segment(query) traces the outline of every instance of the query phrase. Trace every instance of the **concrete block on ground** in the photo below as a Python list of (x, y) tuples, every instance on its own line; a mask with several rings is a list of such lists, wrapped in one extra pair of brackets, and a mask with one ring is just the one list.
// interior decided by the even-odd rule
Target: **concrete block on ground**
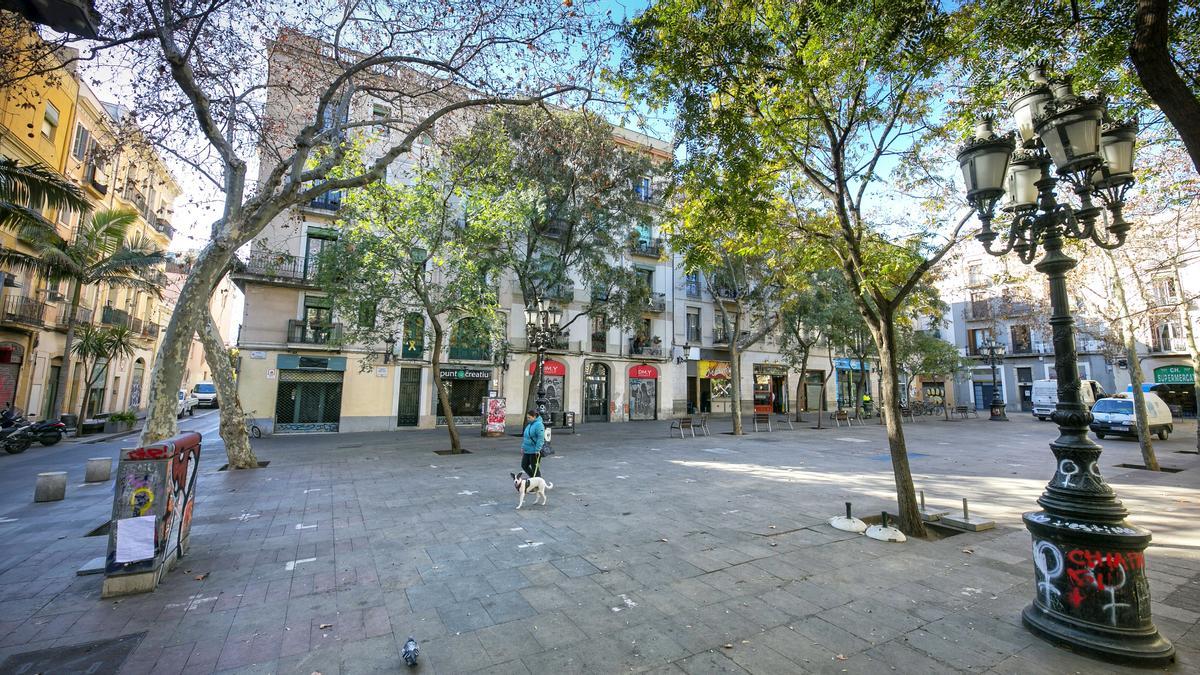
[(112, 457), (99, 457), (97, 458), (89, 458), (87, 461), (85, 475), (85, 483), (107, 482), (111, 477)]
[(59, 501), (65, 498), (67, 475), (65, 471), (39, 473), (36, 480), (34, 502), (40, 502)]

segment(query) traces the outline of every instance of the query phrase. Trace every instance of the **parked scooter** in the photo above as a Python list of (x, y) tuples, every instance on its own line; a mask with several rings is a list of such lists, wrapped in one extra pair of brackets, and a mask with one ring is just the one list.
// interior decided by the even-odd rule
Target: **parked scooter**
[(66, 424), (60, 421), (53, 421), (47, 420), (32, 424), (30, 432), (35, 438), (40, 443), (44, 446), (51, 446), (61, 441), (66, 433)]
[(9, 454), (20, 454), (30, 447), (36, 438), (31, 432), (32, 426), (22, 415), (15, 415), (9, 419), (10, 425), (0, 429), (0, 447)]

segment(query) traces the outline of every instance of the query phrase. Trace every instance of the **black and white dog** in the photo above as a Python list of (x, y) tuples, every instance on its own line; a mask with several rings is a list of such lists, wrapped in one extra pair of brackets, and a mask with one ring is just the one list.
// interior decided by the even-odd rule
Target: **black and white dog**
[(520, 509), (523, 505), (527, 494), (533, 495), (535, 506), (539, 497), (540, 497), (544, 506), (547, 502), (547, 491), (553, 488), (553, 484), (540, 477), (529, 478), (523, 473), (510, 474), (514, 482), (514, 486), (520, 496), (518, 506), (515, 508)]

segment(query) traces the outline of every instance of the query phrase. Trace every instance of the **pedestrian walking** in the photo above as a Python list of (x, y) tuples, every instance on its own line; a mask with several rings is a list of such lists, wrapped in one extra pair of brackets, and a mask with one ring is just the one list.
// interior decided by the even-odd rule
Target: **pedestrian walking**
[(542, 448), (545, 442), (545, 428), (541, 417), (536, 410), (528, 410), (526, 416), (526, 424), (522, 436), (522, 471), (529, 477), (535, 477), (540, 476), (540, 461)]

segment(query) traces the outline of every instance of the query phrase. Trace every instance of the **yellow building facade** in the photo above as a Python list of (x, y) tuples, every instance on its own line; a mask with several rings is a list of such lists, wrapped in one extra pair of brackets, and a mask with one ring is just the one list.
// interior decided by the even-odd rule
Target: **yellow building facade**
[[(164, 251), (170, 244), (173, 232), (170, 218), (180, 189), (161, 160), (129, 123), (122, 107), (103, 102), (69, 66), (46, 77), (35, 77), (0, 93), (0, 155), (27, 164), (42, 163), (79, 185), (95, 210), (122, 208), (136, 210), (138, 219), (130, 229), (130, 239), (142, 237)], [(72, 288), (68, 282), (53, 283), (32, 269), (0, 269), (4, 281), (0, 293), (0, 403), (9, 401), (32, 417), (40, 420), (49, 415), (62, 364)], [(127, 325), (134, 334), (135, 354), (108, 365), (93, 390), (86, 416), (145, 407), (145, 389), (163, 325), (173, 309), (154, 295), (100, 284), (83, 288), (75, 324)], [(79, 414), (82, 401), (84, 372), (75, 357), (61, 412)], [(59, 235), (70, 241), (81, 224), (81, 213), (65, 210), (43, 214), (57, 225)], [(27, 254), (34, 250), (10, 232), (0, 231), (0, 245)]]

